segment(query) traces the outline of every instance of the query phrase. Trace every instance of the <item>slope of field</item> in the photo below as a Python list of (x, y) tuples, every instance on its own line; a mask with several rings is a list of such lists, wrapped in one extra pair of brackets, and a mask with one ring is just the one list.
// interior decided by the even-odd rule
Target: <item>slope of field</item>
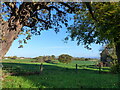
[[(103, 73), (99, 74), (98, 70), (100, 70), (95, 66), (94, 65), (98, 62), (92, 61), (73, 61), (73, 62), (69, 64), (57, 63), (54, 64), (50, 63), (43, 63), (43, 72), (40, 74), (29, 75), (24, 75), (12, 76), (8, 74), (11, 73), (19, 73), (39, 72), (40, 70), (40, 63), (36, 63), (30, 62), (34, 60), (28, 60), (24, 59), (26, 60), (4, 60), (3, 63), (3, 75), (5, 77), (2, 84), (3, 89), (4, 88), (118, 88), (118, 75), (109, 73), (109, 68), (106, 68), (108, 67), (102, 69)], [(75, 69), (76, 64), (78, 64), (78, 70)]]

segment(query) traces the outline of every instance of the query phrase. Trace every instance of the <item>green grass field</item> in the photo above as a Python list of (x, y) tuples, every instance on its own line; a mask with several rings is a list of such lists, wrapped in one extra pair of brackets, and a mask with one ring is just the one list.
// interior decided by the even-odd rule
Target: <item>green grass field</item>
[[(18, 73), (35, 72), (39, 72), (40, 70), (40, 63), (36, 63), (30, 62), (34, 60), (32, 59), (33, 60), (25, 59), (23, 60), (3, 60), (2, 65), (3, 63), (3, 73), (5, 77), (3, 81), (2, 82), (2, 87), (5, 88), (117, 88), (119, 87), (118, 82), (119, 81), (118, 74), (115, 74), (109, 73), (109, 69), (108, 67), (104, 68), (102, 68), (103, 73), (99, 74), (99, 72), (98, 68), (94, 66), (97, 62), (93, 61), (74, 61), (69, 64), (58, 63), (54, 64), (50, 63), (43, 63), (44, 70), (43, 70), (42, 74), (26, 75), (12, 76), (8, 74), (11, 73)], [(78, 69), (76, 73), (75, 66), (77, 64), (78, 64)]]

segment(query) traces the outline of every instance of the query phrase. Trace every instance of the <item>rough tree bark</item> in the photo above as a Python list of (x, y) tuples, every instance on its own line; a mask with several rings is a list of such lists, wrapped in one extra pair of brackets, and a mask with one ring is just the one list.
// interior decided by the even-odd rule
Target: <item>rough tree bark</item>
[(1, 22), (0, 27), (0, 37), (1, 35), (0, 42), (0, 59), (2, 59), (9, 49), (12, 44), (13, 41), (17, 38), (20, 31), (21, 31), (22, 25), (21, 26), (18, 20), (15, 22), (13, 23), (16, 25), (16, 29), (11, 30), (10, 28), (12, 27), (9, 26), (9, 22), (7, 21), (3, 21), (1, 17), (0, 19), (0, 24)]

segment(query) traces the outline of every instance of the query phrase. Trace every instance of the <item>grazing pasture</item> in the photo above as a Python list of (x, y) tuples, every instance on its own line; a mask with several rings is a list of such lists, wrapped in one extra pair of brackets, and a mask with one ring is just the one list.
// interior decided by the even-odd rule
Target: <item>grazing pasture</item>
[[(43, 72), (39, 74), (38, 72), (40, 71), (40, 63), (30, 62), (34, 60), (32, 59), (24, 59), (20, 60), (3, 60), (2, 65), (3, 63), (3, 75), (4, 79), (2, 82), (2, 87), (5, 88), (118, 88), (119, 86), (118, 80), (119, 82), (118, 74), (113, 74), (109, 72), (109, 67), (102, 68), (102, 72), (100, 74), (98, 67), (95, 66), (97, 62), (98, 61), (72, 61), (71, 63), (67, 64), (59, 63), (61, 62), (55, 63), (43, 63), (43, 68), (44, 68)], [(78, 64), (78, 69), (76, 72), (75, 65)]]

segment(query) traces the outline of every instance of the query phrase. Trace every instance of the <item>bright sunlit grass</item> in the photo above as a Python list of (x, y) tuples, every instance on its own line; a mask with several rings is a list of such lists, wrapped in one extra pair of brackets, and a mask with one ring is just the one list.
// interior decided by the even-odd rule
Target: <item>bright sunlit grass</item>
[[(59, 63), (55, 64), (49, 63), (43, 63), (44, 67), (43, 73), (39, 75), (32, 75), (22, 76), (24, 75), (17, 76), (13, 76), (7, 75), (3, 82), (3, 88), (117, 88), (118, 86), (118, 76), (117, 74), (105, 73), (101, 73), (100, 75), (98, 71), (99, 69), (93, 66), (97, 62), (89, 61), (73, 61), (72, 63), (68, 64)], [(32, 60), (27, 60), (23, 61), (23, 59), (20, 63), (20, 60), (10, 60), (8, 63), (8, 60), (5, 60), (3, 63), (4, 66), (3, 71), (12, 72), (17, 73), (22, 72), (20, 73), (33, 72), (38, 71), (39, 73), (40, 63), (35, 63), (29, 62)], [(109, 72), (109, 68), (102, 68), (102, 71), (106, 71)], [(78, 64), (78, 69), (76, 73), (75, 66), (77, 64)]]

